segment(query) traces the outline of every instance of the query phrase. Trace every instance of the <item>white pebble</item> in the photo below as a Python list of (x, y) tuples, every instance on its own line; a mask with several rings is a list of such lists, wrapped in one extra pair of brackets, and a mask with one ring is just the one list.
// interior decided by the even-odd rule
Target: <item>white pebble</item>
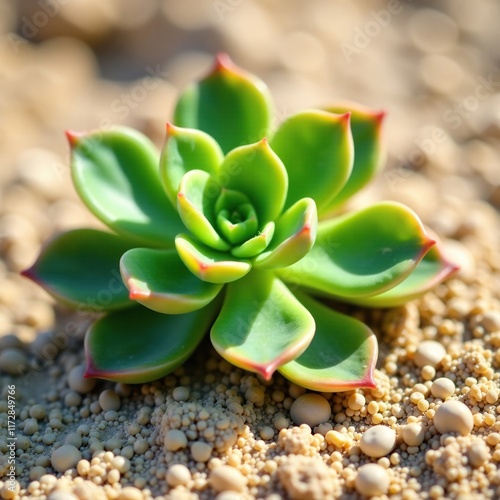
[(462, 402), (454, 400), (448, 400), (438, 407), (434, 416), (434, 425), (440, 434), (456, 432), (464, 436), (470, 434), (474, 424), (473, 416), (469, 408)]
[(312, 428), (329, 420), (331, 416), (331, 408), (329, 402), (321, 395), (313, 393), (307, 393), (298, 397), (292, 404), (290, 408), (290, 416), (296, 425), (307, 424)]
[(176, 429), (171, 429), (165, 434), (164, 441), (164, 445), (167, 450), (172, 451), (176, 451), (186, 447), (188, 441), (186, 436), (184, 432), (180, 430)]
[(386, 495), (389, 489), (390, 481), (389, 477), (385, 469), (380, 465), (373, 463), (369, 463), (358, 468), (355, 484), (356, 489), (360, 494), (371, 497), (372, 496)]
[(193, 443), (190, 448), (192, 458), (197, 462), (207, 462), (210, 458), (212, 453), (213, 447), (209, 444), (205, 442), (201, 441), (197, 441)]
[(99, 399), (99, 403), (103, 411), (106, 412), (111, 410), (116, 411), (120, 408), (121, 403), (120, 398), (117, 393), (113, 390), (105, 390), (100, 393)]
[(174, 400), (179, 402), (183, 402), (188, 401), (190, 393), (188, 388), (181, 386), (177, 386), (173, 391), (172, 396)]
[(442, 377), (437, 379), (432, 383), (431, 388), (431, 392), (434, 397), (439, 398), (443, 400), (451, 396), (455, 393), (455, 385), (453, 381), (444, 377)]
[(52, 452), (51, 457), (51, 463), (53, 468), (58, 472), (64, 472), (69, 469), (74, 468), (82, 457), (81, 452), (75, 447), (71, 445), (63, 445)]
[(182, 464), (174, 464), (169, 467), (166, 474), (166, 478), (167, 482), (171, 487), (175, 487), (179, 485), (187, 485), (192, 478), (190, 470), (186, 466)]
[(430, 365), (434, 368), (440, 364), (446, 354), (446, 349), (441, 343), (431, 340), (420, 342), (415, 353), (414, 360), (415, 364), (419, 367), (422, 367), (426, 365)]
[(375, 425), (363, 433), (360, 442), (360, 449), (368, 456), (374, 458), (378, 458), (386, 455), (394, 449), (396, 442), (396, 432), (391, 428), (380, 425)]
[(47, 500), (79, 500), (77, 499), (79, 498), (69, 491), (61, 490), (56, 490), (51, 492), (47, 498)]
[(402, 436), (405, 443), (409, 446), (420, 446), (424, 440), (425, 434), (425, 427), (420, 423), (412, 423), (405, 425), (402, 429)]
[(81, 394), (84, 394), (89, 392), (95, 387), (96, 383), (96, 379), (92, 378), (84, 378), (85, 368), (83, 365), (78, 365), (73, 368), (70, 372), (68, 376), (68, 385), (70, 389)]
[(240, 471), (233, 467), (225, 465), (223, 465), (214, 469), (210, 474), (209, 480), (212, 487), (215, 491), (220, 492), (229, 490), (234, 491), (243, 491), (245, 488), (247, 483), (247, 479)]

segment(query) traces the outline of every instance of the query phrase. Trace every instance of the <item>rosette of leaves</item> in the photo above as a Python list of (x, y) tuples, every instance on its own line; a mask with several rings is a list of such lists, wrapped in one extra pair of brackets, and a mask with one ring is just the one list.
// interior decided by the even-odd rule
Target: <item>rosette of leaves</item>
[(325, 305), (325, 297), (365, 306), (386, 307), (401, 304), (426, 292), (453, 271), (412, 210), (395, 202), (382, 202), (356, 212), (337, 215), (341, 206), (373, 177), (384, 159), (379, 137), (383, 114), (351, 103), (341, 103), (322, 109), (310, 109), (291, 115), (273, 131), (271, 99), (263, 82), (235, 66), (226, 56), (220, 55), (209, 75), (183, 92), (177, 102), (173, 123), (167, 125), (165, 144), (160, 154), (146, 136), (129, 128), (115, 128), (82, 134), (68, 133), (72, 151), (71, 170), (75, 187), (84, 204), (111, 230), (78, 229), (57, 236), (46, 245), (34, 265), (24, 272), (60, 301), (83, 310), (102, 313), (86, 333), (87, 376), (135, 384), (154, 380), (172, 371), (189, 357), (207, 332), (219, 354), (234, 365), (269, 378), (277, 370), (291, 381), (313, 390), (335, 391), (374, 386), (373, 373), (377, 355), (376, 337), (366, 325)]

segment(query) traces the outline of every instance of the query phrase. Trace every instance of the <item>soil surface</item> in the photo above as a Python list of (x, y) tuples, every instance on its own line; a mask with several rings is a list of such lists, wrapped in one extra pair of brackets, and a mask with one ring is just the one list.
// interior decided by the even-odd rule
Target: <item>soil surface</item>
[[(0, 498), (65, 500), (104, 499), (328, 499), (332, 498), (459, 499), (500, 498), (500, 54), (500, 4), (493, 0), (481, 2), (369, 2), (261, 0), (115, 1), (82, 0), (37, 2), (0, 0), (0, 384)], [(227, 51), (236, 63), (267, 81), (276, 103), (276, 123), (294, 111), (346, 98), (388, 112), (384, 133), (388, 154), (387, 167), (373, 184), (350, 202), (351, 209), (382, 199), (402, 200), (442, 239), (448, 257), (462, 267), (456, 275), (423, 297), (398, 308), (383, 310), (348, 308), (376, 332), (380, 349), (375, 389), (309, 396), (305, 390), (276, 375), (268, 383), (223, 361), (205, 341), (188, 363), (160, 381), (134, 386), (82, 379), (84, 334), (93, 314), (66, 310), (18, 273), (32, 264), (43, 242), (58, 231), (79, 227), (100, 227), (73, 192), (68, 165), (68, 151), (63, 131), (125, 125), (136, 127), (160, 145), (179, 90), (209, 70), (215, 51)]]

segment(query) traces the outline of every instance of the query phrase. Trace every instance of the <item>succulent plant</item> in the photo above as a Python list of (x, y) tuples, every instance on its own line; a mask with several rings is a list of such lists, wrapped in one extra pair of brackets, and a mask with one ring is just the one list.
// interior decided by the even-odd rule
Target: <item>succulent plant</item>
[(181, 93), (175, 109), (173, 124), (167, 124), (165, 142), (160, 155), (150, 140), (136, 130), (120, 127), (82, 134), (67, 132), (72, 151), (71, 170), (75, 188), (85, 204), (112, 232), (94, 229), (73, 230), (54, 237), (43, 249), (35, 264), (23, 273), (65, 304), (104, 313), (88, 329), (85, 340), (87, 363), (86, 376), (130, 383), (146, 382), (167, 375), (190, 356), (209, 329), (213, 347), (230, 363), (268, 378), (277, 370), (288, 379), (311, 390), (335, 391), (374, 386), (373, 372), (377, 356), (377, 340), (367, 325), (331, 308), (325, 298), (366, 306), (390, 307), (420, 296), (456, 269), (445, 259), (414, 212), (400, 203), (382, 202), (349, 214), (339, 208), (374, 176), (383, 161), (380, 133), (383, 114), (345, 101), (322, 109), (310, 109), (293, 114), (272, 131), (272, 102), (264, 82), (235, 66), (226, 55), (219, 55), (210, 74)]

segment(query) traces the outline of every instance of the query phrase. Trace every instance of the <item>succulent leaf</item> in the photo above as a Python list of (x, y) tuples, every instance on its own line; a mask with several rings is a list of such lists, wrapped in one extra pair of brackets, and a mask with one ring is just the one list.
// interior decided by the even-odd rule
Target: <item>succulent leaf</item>
[(191, 272), (201, 280), (211, 283), (228, 283), (240, 279), (250, 271), (251, 267), (250, 261), (234, 259), (230, 254), (216, 251), (185, 234), (181, 234), (176, 237), (175, 242), (178, 253), (183, 262)]
[(261, 253), (268, 247), (273, 237), (275, 229), (275, 225), (274, 222), (270, 222), (252, 238), (246, 241), (242, 244), (231, 249), (231, 254), (239, 258), (251, 258)]
[(181, 180), (185, 173), (191, 170), (202, 170), (212, 175), (216, 174), (224, 156), (220, 147), (212, 137), (202, 131), (177, 127), (169, 123), (167, 126), (167, 131), (166, 140), (161, 153), (160, 162), (160, 174), (162, 182), (168, 197), (175, 208), (177, 208), (177, 194)]
[(354, 145), (354, 162), (351, 175), (341, 191), (325, 206), (323, 211), (327, 212), (343, 204), (369, 182), (381, 167), (385, 159), (385, 151), (380, 137), (383, 119), (386, 114), (382, 111), (373, 111), (356, 103), (346, 102), (340, 102), (326, 108), (329, 112), (338, 114), (351, 113), (350, 123)]
[(393, 307), (398, 306), (423, 295), (443, 281), (459, 269), (459, 267), (445, 259), (438, 246), (433, 246), (427, 253), (408, 277), (396, 286), (383, 293), (374, 296), (354, 298), (348, 301), (364, 306), (375, 307)]
[(242, 279), (228, 285), (221, 311), (211, 330), (211, 340), (216, 350), (227, 360), (233, 364), (244, 369), (259, 373), (268, 381), (271, 377), (274, 371), (281, 365), (300, 355), (309, 344), (314, 336), (315, 326), (313, 318), (306, 309), (280, 280), (271, 272), (254, 270)]
[(355, 319), (335, 311), (304, 294), (296, 295), (314, 318), (316, 325), (316, 332), (312, 341), (302, 355), (277, 369), (283, 375), (289, 380), (301, 386), (311, 390), (325, 392), (333, 392), (351, 390), (357, 388), (375, 388), (373, 375), (378, 353), (377, 339), (371, 330), (363, 323)]
[(200, 309), (212, 301), (217, 296), (223, 285), (208, 283), (200, 280), (186, 268), (175, 250), (163, 250), (140, 248), (130, 250), (123, 255), (120, 262), (120, 267), (123, 279), (130, 292), (130, 298), (154, 311), (167, 314), (183, 314)]
[(123, 383), (142, 383), (155, 380), (168, 374), (188, 359), (206, 333), (219, 307), (217, 300), (202, 309), (187, 314), (173, 315), (161, 314), (140, 306), (109, 314), (95, 322), (88, 330), (85, 339), (85, 347), (87, 362), (85, 377), (96, 377)]
[(311, 249), (316, 239), (317, 227), (317, 214), (315, 202), (310, 198), (303, 198), (290, 207), (277, 221), (275, 235), (268, 250), (257, 257), (254, 262), (255, 267), (264, 269), (281, 268), (291, 265), (303, 258)]
[(241, 145), (257, 141), (269, 134), (272, 117), (271, 97), (265, 84), (258, 78), (242, 70), (232, 63), (228, 56), (220, 54), (217, 58), (215, 66), (209, 75), (183, 92), (176, 106), (174, 123), (183, 127), (199, 129), (207, 133), (215, 139), (225, 153)]
[(91, 211), (103, 222), (120, 235), (135, 240), (139, 243), (159, 247), (172, 247), (174, 238), (182, 229), (182, 223), (176, 211), (166, 197), (160, 183), (158, 168), (158, 155), (154, 146), (149, 139), (135, 130), (123, 127), (118, 127), (105, 131), (95, 131), (86, 135), (76, 136), (69, 133), (72, 150), (72, 160), (71, 165), (74, 184), (80, 197)]
[(225, 158), (220, 168), (218, 176), (220, 184), (225, 188), (241, 192), (247, 196), (255, 209), (260, 227), (271, 221), (275, 220), (280, 214), (283, 208), (286, 197), (288, 182), (287, 172), (282, 162), (269, 145), (266, 138), (259, 142), (234, 149)]
[(337, 115), (319, 110), (308, 110), (296, 114), (290, 117), (282, 123), (271, 140), (271, 147), (281, 159), (286, 167), (289, 179), (289, 184), (285, 207), (289, 207), (304, 197), (314, 198), (319, 213), (334, 197), (341, 190), (348, 180), (352, 170), (354, 155), (353, 140), (350, 128), (350, 114)]
[(179, 187), (178, 196), (178, 209), (182, 220), (187, 229), (203, 243), (217, 250), (227, 250), (231, 247), (219, 234), (214, 227), (217, 223), (216, 215), (214, 209), (215, 202), (220, 193), (220, 188), (218, 184), (210, 174), (201, 170), (191, 170), (183, 176)]
[(106, 311), (130, 306), (134, 303), (129, 300), (127, 290), (121, 279), (119, 269), (119, 262), (122, 254), (131, 248), (131, 243), (124, 240), (113, 234), (93, 229), (78, 229), (60, 234), (46, 244), (34, 265), (21, 273), (36, 282), (59, 301), (73, 307), (89, 308), (96, 312)]
[(319, 224), (316, 242), (312, 250), (302, 259), (294, 265), (279, 271), (280, 276), (285, 280), (316, 291), (345, 298), (360, 297), (381, 293), (395, 286), (408, 276), (435, 242), (427, 236), (421, 222), (411, 209), (401, 204), (393, 202), (381, 202), (365, 209), (326, 221)]

